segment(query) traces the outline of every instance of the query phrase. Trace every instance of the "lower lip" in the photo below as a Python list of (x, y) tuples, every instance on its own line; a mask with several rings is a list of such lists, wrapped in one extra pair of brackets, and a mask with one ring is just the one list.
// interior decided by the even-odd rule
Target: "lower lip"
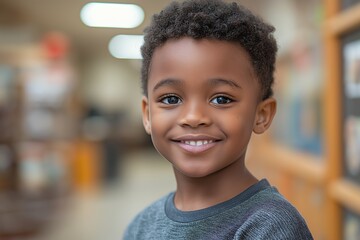
[(208, 150), (216, 145), (216, 143), (214, 142), (206, 144), (205, 144), (198, 146), (189, 145), (184, 143), (178, 142), (179, 146), (184, 150), (190, 153), (200, 153)]

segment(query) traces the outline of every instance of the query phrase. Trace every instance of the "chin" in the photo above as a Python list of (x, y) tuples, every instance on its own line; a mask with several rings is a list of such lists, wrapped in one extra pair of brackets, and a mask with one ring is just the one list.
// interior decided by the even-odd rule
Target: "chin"
[(186, 177), (191, 178), (203, 178), (213, 174), (215, 172), (209, 170), (205, 171), (206, 170), (202, 169), (197, 170), (192, 168), (193, 169), (181, 169), (175, 168), (175, 172), (176, 171), (180, 174)]

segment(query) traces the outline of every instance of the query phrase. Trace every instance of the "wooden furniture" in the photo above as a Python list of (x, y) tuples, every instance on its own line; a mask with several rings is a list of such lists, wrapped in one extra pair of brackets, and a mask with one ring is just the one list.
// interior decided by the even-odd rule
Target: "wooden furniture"
[(347, 145), (344, 141), (344, 111), (343, 90), (344, 73), (343, 66), (342, 40), (344, 36), (360, 30), (360, 3), (354, 4), (345, 9), (341, 7), (341, 0), (324, 0), (325, 20), (323, 27), (324, 65), (324, 84), (322, 105), (324, 150), (322, 154), (318, 156), (291, 149), (275, 141), (271, 135), (259, 137), (255, 136), (250, 144), (248, 154), (248, 165), (255, 175), (268, 178), (272, 184), (278, 187), (279, 191), (297, 207), (306, 220), (315, 239), (336, 240), (345, 239), (344, 213), (347, 211), (360, 217), (360, 182), (352, 181), (347, 177), (344, 168), (344, 152)]
[(360, 29), (360, 4), (358, 3), (346, 9), (342, 10), (341, 1), (337, 0), (327, 0), (326, 3), (327, 8), (325, 28), (325, 35), (326, 69), (328, 69), (326, 79), (326, 97), (325, 102), (326, 110), (325, 115), (328, 121), (326, 129), (326, 136), (328, 148), (326, 157), (327, 163), (327, 191), (329, 200), (328, 213), (328, 221), (329, 239), (344, 239), (344, 227), (342, 214), (345, 207), (356, 214), (360, 215), (360, 183), (356, 184), (346, 178), (344, 168), (345, 148), (347, 143), (343, 144), (344, 138), (344, 124), (345, 126), (344, 111), (345, 103), (343, 99), (344, 77), (344, 71), (342, 41), (343, 37)]

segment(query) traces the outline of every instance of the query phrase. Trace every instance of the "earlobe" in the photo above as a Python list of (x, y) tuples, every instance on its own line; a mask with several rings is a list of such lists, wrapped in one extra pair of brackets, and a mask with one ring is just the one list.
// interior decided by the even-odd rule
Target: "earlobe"
[(269, 98), (258, 104), (257, 111), (255, 120), (253, 128), (254, 133), (259, 134), (263, 133), (264, 132), (269, 128), (274, 117), (276, 112), (276, 100), (273, 98)]
[(145, 129), (146, 132), (150, 135), (151, 135), (151, 127), (149, 113), (149, 106), (147, 97), (144, 96), (142, 100), (142, 111), (143, 125)]

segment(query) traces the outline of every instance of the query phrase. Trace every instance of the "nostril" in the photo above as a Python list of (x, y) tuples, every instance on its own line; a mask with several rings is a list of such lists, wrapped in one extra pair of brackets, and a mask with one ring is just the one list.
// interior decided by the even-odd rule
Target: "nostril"
[(209, 125), (211, 121), (210, 117), (206, 113), (205, 106), (201, 104), (197, 103), (195, 103), (188, 105), (184, 106), (182, 114), (179, 119), (179, 124), (182, 126), (187, 126), (193, 128)]
[(209, 125), (209, 121), (205, 121), (201, 119), (196, 119), (198, 120), (192, 119), (185, 119), (181, 121), (180, 120), (180, 125), (184, 126), (188, 126), (194, 128), (201, 126), (205, 126)]

